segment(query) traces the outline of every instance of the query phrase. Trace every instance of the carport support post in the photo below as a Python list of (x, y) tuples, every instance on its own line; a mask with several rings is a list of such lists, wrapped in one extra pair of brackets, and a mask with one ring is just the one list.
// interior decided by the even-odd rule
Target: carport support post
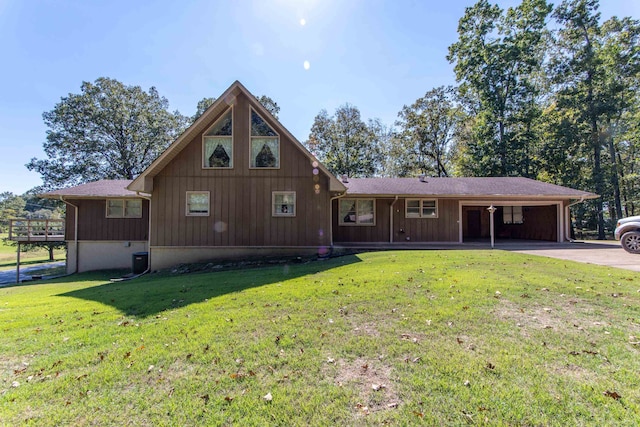
[(16, 273), (16, 284), (19, 284), (20, 282), (20, 278), (19, 280), (20, 274), (20, 242), (18, 242), (17, 245), (17, 254)]
[(494, 232), (494, 213), (497, 209), (492, 205), (486, 209), (489, 211), (490, 215), (490, 231), (491, 247), (493, 250), (495, 241)]

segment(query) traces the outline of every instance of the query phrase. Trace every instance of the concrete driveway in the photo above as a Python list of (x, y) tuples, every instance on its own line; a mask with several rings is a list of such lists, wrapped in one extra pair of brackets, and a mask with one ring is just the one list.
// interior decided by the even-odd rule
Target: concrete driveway
[(580, 262), (613, 267), (640, 272), (640, 255), (631, 254), (624, 251), (618, 242), (610, 241), (591, 241), (587, 242), (581, 241), (580, 242), (545, 245), (535, 245), (529, 248), (516, 248), (512, 249), (504, 248), (499, 248), (525, 254), (537, 255)]

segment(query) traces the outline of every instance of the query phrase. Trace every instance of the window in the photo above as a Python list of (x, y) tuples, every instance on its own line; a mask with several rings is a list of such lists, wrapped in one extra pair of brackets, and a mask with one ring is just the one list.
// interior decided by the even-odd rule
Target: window
[(142, 200), (138, 199), (107, 199), (106, 208), (106, 218), (142, 218)]
[(275, 131), (253, 110), (251, 110), (251, 150), (250, 168), (280, 168), (280, 159), (279, 138)]
[(212, 127), (205, 132), (203, 138), (203, 168), (233, 168), (233, 148), (232, 125), (232, 110), (230, 109), (217, 120)]
[(210, 195), (209, 191), (205, 192), (188, 191), (186, 199), (186, 216), (209, 216), (209, 201)]
[(291, 191), (287, 192), (272, 192), (272, 215), (276, 217), (292, 217), (296, 215), (296, 193)]
[(405, 218), (438, 218), (437, 204), (437, 200), (421, 199), (408, 199), (406, 202), (406, 211)]
[(524, 220), (523, 219), (523, 210), (522, 206), (503, 206), (503, 224), (523, 224)]
[(339, 225), (375, 225), (375, 203), (373, 199), (339, 199)]

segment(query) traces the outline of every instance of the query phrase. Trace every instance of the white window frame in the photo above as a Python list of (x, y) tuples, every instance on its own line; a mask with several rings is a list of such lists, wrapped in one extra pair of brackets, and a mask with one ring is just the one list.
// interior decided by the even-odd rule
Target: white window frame
[[(439, 216), (438, 199), (406, 199), (405, 204), (405, 218), (414, 218), (437, 219)], [(424, 210), (425, 208), (424, 203), (426, 202), (433, 202), (435, 206), (435, 215), (424, 215)], [(408, 211), (409, 206), (409, 202), (414, 202), (419, 201), (419, 210), (418, 214), (410, 213)], [(432, 209), (432, 207), (428, 205), (427, 209)]]
[[(234, 114), (233, 107), (230, 107), (221, 114), (216, 121), (203, 132), (202, 137), (202, 160), (201, 167), (202, 169), (225, 170), (234, 169), (234, 139), (233, 130)], [(230, 156), (229, 167), (215, 167), (207, 166), (208, 158), (206, 158), (206, 143), (207, 139), (215, 140), (216, 139), (228, 139), (231, 138), (231, 152), (227, 154)], [(230, 111), (231, 113), (231, 117), (232, 123), (231, 136), (209, 136), (205, 135)]]
[[(520, 225), (524, 224), (524, 206), (502, 206), (503, 212), (502, 211), (503, 219), (503, 224), (508, 225)], [(506, 218), (510, 218), (509, 220), (505, 220)]]
[[(272, 217), (295, 217), (297, 213), (297, 208), (296, 191), (272, 191)], [(276, 204), (276, 198), (281, 195), (293, 195), (293, 212), (282, 212)]]
[[(249, 118), (249, 134), (250, 138), (249, 143), (249, 169), (256, 170), (276, 170), (280, 169), (281, 163), (281, 142), (279, 133), (265, 120), (263, 116), (256, 111), (253, 107), (250, 107)], [(252, 166), (253, 160), (253, 143), (254, 139), (273, 139), (277, 141), (277, 153), (273, 153), (276, 155), (276, 167), (264, 167)], [(254, 111), (273, 131), (277, 136), (252, 136), (252, 121), (251, 116)]]
[[(376, 226), (376, 199), (363, 199), (359, 198), (349, 199), (342, 199), (338, 199), (338, 222), (339, 226)], [(343, 216), (341, 212), (340, 206), (342, 202), (351, 202), (355, 204), (355, 222), (345, 222)], [(360, 222), (360, 218), (359, 209), (361, 202), (372, 202), (372, 209), (373, 221), (370, 223), (364, 222)]]
[[(185, 201), (185, 212), (186, 216), (206, 217), (210, 216), (211, 207), (210, 206), (210, 191), (187, 191)], [(201, 194), (207, 196), (207, 212), (190, 212), (190, 195)]]
[[(142, 203), (142, 199), (106, 199), (105, 209), (105, 218), (142, 218), (142, 210), (143, 206)], [(140, 204), (140, 215), (127, 215), (127, 204), (134, 201), (139, 202)], [(110, 203), (115, 201), (122, 202), (122, 207), (120, 208), (121, 212), (117, 214), (110, 215)]]

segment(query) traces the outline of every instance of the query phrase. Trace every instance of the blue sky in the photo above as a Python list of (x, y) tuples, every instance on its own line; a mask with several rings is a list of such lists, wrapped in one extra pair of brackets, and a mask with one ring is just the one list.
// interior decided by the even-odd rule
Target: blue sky
[[(476, 0), (262, 0), (194, 1), (0, 0), (0, 56), (4, 65), (0, 69), (0, 192), (9, 191), (20, 194), (42, 183), (39, 175), (23, 167), (32, 157), (45, 158), (42, 148), (46, 132), (41, 113), (51, 110), (61, 97), (80, 92), (81, 81), (94, 81), (99, 77), (111, 77), (129, 85), (139, 85), (146, 90), (153, 85), (170, 101), (171, 109), (192, 115), (199, 99), (220, 94), (237, 79), (256, 95), (269, 95), (281, 106), (280, 120), (301, 142), (306, 140), (315, 115), (324, 107), (332, 114), (338, 106), (348, 102), (358, 107), (364, 119), (379, 118), (388, 125), (392, 125), (399, 110), (432, 88), (455, 83), (452, 67), (446, 60), (447, 49), (457, 38), (457, 24), (465, 9)], [(603, 19), (614, 15), (640, 17), (640, 0), (600, 0)], [(514, 0), (493, 0), (504, 8), (519, 4)]]

